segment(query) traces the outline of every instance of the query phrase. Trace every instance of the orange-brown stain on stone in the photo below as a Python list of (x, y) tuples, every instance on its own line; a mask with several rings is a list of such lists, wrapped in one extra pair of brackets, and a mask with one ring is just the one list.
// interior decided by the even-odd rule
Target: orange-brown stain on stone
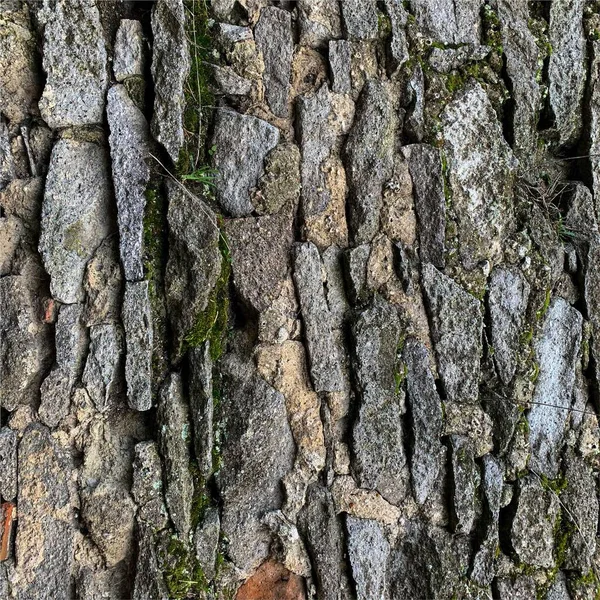
[(14, 513), (15, 505), (9, 502), (5, 502), (1, 506), (0, 516), (2, 520), (0, 534), (1, 532), (0, 543), (0, 561), (3, 561), (7, 559), (9, 554), (9, 546), (12, 535), (12, 531), (14, 523)]
[(236, 600), (306, 600), (305, 588), (303, 578), (289, 571), (282, 565), (274, 561), (266, 561), (259, 568), (252, 577), (247, 580), (238, 591), (236, 596)]

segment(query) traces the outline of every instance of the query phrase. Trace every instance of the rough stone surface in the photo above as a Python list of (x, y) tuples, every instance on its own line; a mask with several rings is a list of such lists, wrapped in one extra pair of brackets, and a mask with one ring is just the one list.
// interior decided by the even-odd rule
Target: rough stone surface
[(356, 118), (349, 134), (345, 149), (348, 181), (351, 194), (349, 205), (349, 225), (351, 236), (355, 244), (370, 242), (377, 232), (382, 202), (382, 186), (390, 176), (393, 165), (393, 155), (396, 144), (396, 130), (398, 126), (398, 116), (393, 103), (393, 91), (389, 84), (372, 79), (365, 85), (356, 110)]
[(352, 87), (351, 74), (351, 43), (346, 40), (330, 41), (328, 48), (329, 52), (329, 60), (332, 76), (332, 91), (336, 93), (349, 93)]
[(230, 110), (218, 109), (215, 120), (215, 130), (212, 142), (216, 149), (213, 159), (217, 175), (215, 181), (217, 192), (217, 199), (222, 208), (235, 217), (251, 215), (253, 209), (250, 194), (251, 189), (255, 187), (262, 172), (264, 160), (270, 151), (279, 143), (279, 132), (275, 127), (255, 117), (240, 114)]
[(419, 504), (423, 504), (432, 490), (439, 475), (445, 453), (440, 440), (442, 429), (443, 416), (441, 403), (429, 365), (429, 357), (426, 349), (418, 340), (410, 339), (405, 342), (403, 356), (407, 369), (407, 392), (411, 409), (414, 444), (412, 456), (410, 463), (411, 467), (412, 483), (416, 499)]
[(390, 45), (390, 49), (395, 68), (399, 67), (409, 59), (408, 43), (405, 29), (408, 21), (408, 12), (403, 3), (399, 0), (385, 0), (385, 5), (386, 11), (391, 20), (392, 34), (392, 39)]
[(341, 20), (339, 3), (334, 0), (298, 0), (298, 6), (300, 30), (300, 43), (307, 46), (316, 47), (326, 46), (328, 41), (334, 39), (341, 37)]
[(150, 178), (149, 158), (150, 146), (150, 136), (148, 124), (143, 114), (131, 99), (123, 85), (115, 85), (108, 91), (107, 116), (110, 133), (109, 138), (113, 179), (115, 190), (120, 240), (120, 253), (126, 280), (137, 281), (144, 277), (144, 263), (143, 232), (147, 190)]
[[(187, 192), (182, 187), (169, 180), (167, 187), (169, 205), (167, 216), (169, 231), (169, 258), (166, 266), (165, 285), (167, 308), (171, 316), (174, 350), (178, 353), (187, 335), (191, 332), (199, 317), (207, 307), (210, 295), (221, 272), (221, 253), (219, 249), (220, 234), (215, 213), (199, 198)], [(194, 265), (194, 269), (189, 269), (190, 264)]]
[(346, 525), (348, 533), (348, 551), (352, 572), (353, 579), (356, 585), (358, 600), (368, 600), (374, 598), (384, 598), (386, 593), (385, 567), (390, 553), (390, 546), (386, 538), (383, 528), (377, 521), (358, 519), (348, 516), (346, 520)]
[(17, 433), (5, 426), (0, 429), (0, 495), (6, 501), (13, 501), (17, 496)]
[(478, 390), (481, 350), (482, 316), (479, 302), (451, 279), (440, 272), (432, 264), (424, 264), (422, 272), (422, 280), (430, 311), (433, 338), (435, 345), (438, 367), (448, 399), (459, 402), (477, 402)]
[(177, 162), (184, 140), (184, 131), (183, 116), (185, 105), (184, 90), (190, 66), (189, 48), (186, 41), (185, 22), (185, 10), (183, 0), (159, 0), (153, 5), (152, 14), (153, 50), (152, 61), (152, 74), (155, 92), (153, 117), (151, 123), (152, 132), (157, 141), (161, 143), (173, 161)]
[(92, 125), (102, 123), (105, 103), (105, 95), (108, 82), (107, 57), (104, 32), (100, 20), (100, 16), (96, 3), (83, 0), (59, 0), (54, 6), (45, 25), (43, 67), (47, 77), (42, 97), (39, 104), (42, 117), (51, 128)]
[(304, 600), (306, 596), (302, 579), (297, 575), (291, 573), (280, 564), (270, 560), (262, 564), (252, 577), (247, 580), (238, 591), (234, 600)]
[(341, 10), (345, 32), (350, 39), (368, 40), (376, 38), (378, 33), (378, 16), (376, 3), (372, 0), (347, 0), (341, 4)]
[(125, 336), (126, 352), (125, 372), (127, 387), (127, 399), (130, 407), (142, 411), (149, 410), (152, 405), (153, 390), (152, 371), (152, 353), (154, 341), (154, 334), (148, 282), (126, 283), (123, 301), (122, 317)]
[(267, 101), (273, 113), (280, 117), (288, 117), (288, 99), (290, 88), (291, 65), (293, 52), (292, 27), (291, 16), (289, 12), (275, 7), (266, 7), (262, 12), (254, 33), (257, 46), (262, 53), (265, 64), (264, 82)]
[(60, 140), (53, 148), (46, 184), (42, 212), (42, 223), (39, 247), (45, 267), (51, 278), (50, 287), (53, 296), (63, 303), (74, 303), (84, 299), (83, 280), (86, 264), (102, 242), (111, 233), (109, 208), (110, 194), (107, 158), (105, 150), (93, 143), (68, 140)]
[(468, 439), (461, 436), (454, 435), (450, 437), (453, 488), (452, 499), (452, 506), (453, 528), (458, 534), (467, 534), (472, 531), (477, 514), (477, 494), (480, 481), (479, 468), (476, 464), (472, 445)]
[(218, 546), (220, 529), (220, 521), (218, 508), (213, 507), (209, 507), (206, 511), (202, 520), (194, 532), (194, 546), (196, 557), (203, 571), (208, 579), (213, 579), (216, 573), (216, 563)]
[(377, 301), (371, 308), (361, 314), (353, 328), (355, 344), (355, 369), (360, 407), (358, 417), (353, 428), (354, 469), (360, 486), (369, 489), (376, 489), (389, 501), (397, 505), (406, 494), (407, 464), (403, 443), (400, 400), (396, 387), (394, 375), (397, 348), (400, 335), (400, 322), (395, 308), (389, 304)]
[(417, 144), (403, 147), (402, 152), (407, 161), (413, 184), (415, 209), (419, 224), (420, 257), (423, 262), (431, 262), (435, 267), (442, 269), (445, 265), (444, 244), (446, 223), (445, 218), (446, 206), (441, 158), (438, 150), (426, 144)]
[(488, 300), (491, 324), (491, 342), (494, 349), (494, 359), (499, 376), (505, 384), (509, 384), (513, 377), (517, 366), (517, 357), (523, 326), (525, 313), (529, 297), (530, 286), (520, 270), (508, 267), (499, 267), (494, 270), (491, 276), (489, 285)]
[(312, 243), (306, 243), (295, 247), (294, 268), (294, 279), (301, 307), (310, 365), (310, 372), (314, 387), (317, 392), (326, 391), (333, 392), (342, 390), (341, 358), (333, 337), (330, 311), (326, 300), (323, 286), (322, 265), (318, 250)]
[(270, 534), (261, 521), (262, 516), (268, 512), (279, 508), (283, 500), (280, 480), (292, 468), (295, 452), (292, 434), (287, 420), (284, 397), (253, 372), (253, 367), (245, 360), (233, 354), (227, 356), (224, 362), (223, 412), (228, 415), (225, 438), (222, 447), (222, 466), (217, 475), (217, 482), (223, 502), (221, 528), (230, 541), (229, 554), (235, 565), (244, 572), (249, 573), (259, 565), (269, 554)]
[(480, 43), (481, 27), (479, 16), (482, 3), (481, 0), (467, 0), (456, 4), (451, 0), (414, 0), (411, 4), (411, 9), (415, 15), (417, 23), (425, 34), (444, 44)]
[(581, 341), (582, 315), (561, 298), (555, 298), (551, 303), (545, 318), (540, 338), (535, 342), (535, 357), (540, 369), (533, 398), (534, 403), (528, 416), (530, 431), (531, 457), (530, 465), (537, 473), (552, 478), (556, 476), (559, 454), (564, 434), (564, 429), (572, 399), (572, 393), (575, 380), (575, 365)]
[(113, 72), (117, 81), (122, 82), (130, 77), (144, 77), (145, 58), (144, 39), (142, 23), (139, 21), (127, 19), (122, 19), (115, 38), (114, 47)]

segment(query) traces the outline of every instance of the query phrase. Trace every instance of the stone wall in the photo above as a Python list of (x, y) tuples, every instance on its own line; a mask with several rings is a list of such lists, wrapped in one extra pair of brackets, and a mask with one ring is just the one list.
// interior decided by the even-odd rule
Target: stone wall
[(600, 324), (600, 3), (574, 0), (529, 3), (524, 0), (156, 0), (0, 0), (0, 597), (12, 599), (218, 599), (222, 600), (593, 599), (600, 593), (598, 535), (600, 450), (598, 379)]

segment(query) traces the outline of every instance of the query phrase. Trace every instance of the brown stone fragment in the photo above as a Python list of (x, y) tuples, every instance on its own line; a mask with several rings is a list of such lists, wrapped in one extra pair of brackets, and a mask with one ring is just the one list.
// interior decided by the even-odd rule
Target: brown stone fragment
[(247, 580), (238, 591), (236, 596), (236, 600), (305, 600), (306, 596), (304, 583), (302, 578), (292, 573), (280, 564), (272, 560), (268, 560), (261, 565), (251, 578)]

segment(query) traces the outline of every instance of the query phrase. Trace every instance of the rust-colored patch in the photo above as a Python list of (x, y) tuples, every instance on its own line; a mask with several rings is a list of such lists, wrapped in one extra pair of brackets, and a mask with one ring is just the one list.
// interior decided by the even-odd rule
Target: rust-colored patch
[(2, 528), (1, 532), (0, 555), (0, 561), (3, 561), (7, 559), (9, 555), (9, 549), (14, 523), (15, 507), (14, 503), (6, 502), (1, 505), (2, 516), (1, 517)]
[(50, 298), (45, 300), (43, 310), (43, 316), (42, 321), (49, 324), (56, 322), (58, 313), (58, 305), (54, 299)]
[(270, 560), (262, 564), (252, 577), (247, 580), (238, 591), (236, 596), (236, 600), (306, 600), (305, 588), (303, 578), (289, 571), (282, 565), (274, 561)]

